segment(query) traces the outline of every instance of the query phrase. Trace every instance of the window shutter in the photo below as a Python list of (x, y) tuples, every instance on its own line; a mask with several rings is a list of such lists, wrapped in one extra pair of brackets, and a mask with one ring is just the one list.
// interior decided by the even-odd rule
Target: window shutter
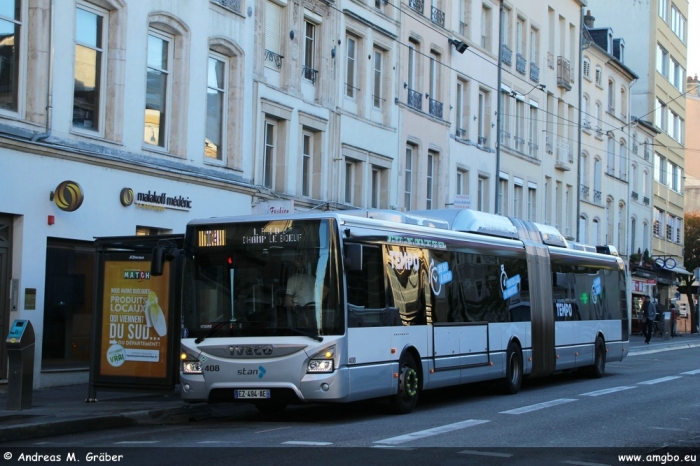
[(280, 24), (282, 13), (282, 8), (278, 5), (272, 2), (268, 1), (266, 5), (265, 40), (265, 48), (270, 51), (279, 55), (280, 51), (281, 36), (280, 31)]

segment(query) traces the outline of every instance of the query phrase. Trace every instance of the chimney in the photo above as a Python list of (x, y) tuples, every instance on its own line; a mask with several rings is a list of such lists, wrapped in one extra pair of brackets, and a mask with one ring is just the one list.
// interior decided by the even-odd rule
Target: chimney
[(587, 14), (583, 17), (585, 26), (589, 29), (592, 29), (594, 26), (595, 17), (591, 16), (591, 14), (590, 10), (587, 10)]

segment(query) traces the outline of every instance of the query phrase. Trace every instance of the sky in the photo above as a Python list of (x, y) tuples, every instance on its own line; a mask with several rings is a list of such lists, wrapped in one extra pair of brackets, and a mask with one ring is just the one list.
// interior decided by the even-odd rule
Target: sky
[(688, 76), (700, 75), (700, 0), (689, 0), (688, 36), (688, 43), (687, 72)]

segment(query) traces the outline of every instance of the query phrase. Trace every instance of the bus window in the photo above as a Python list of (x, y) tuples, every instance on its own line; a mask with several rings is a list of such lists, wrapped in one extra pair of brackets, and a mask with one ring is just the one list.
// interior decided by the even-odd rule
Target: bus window
[(379, 246), (363, 245), (362, 252), (362, 270), (346, 272), (349, 327), (369, 327), (399, 325), (398, 318), (398, 311), (394, 308), (388, 308), (386, 302), (386, 289), (382, 265), (382, 253)]
[(425, 325), (432, 316), (432, 301), (429, 275), (429, 251), (416, 248), (402, 246), (386, 245), (386, 270), (395, 305), (398, 309), (400, 316), (403, 325)]

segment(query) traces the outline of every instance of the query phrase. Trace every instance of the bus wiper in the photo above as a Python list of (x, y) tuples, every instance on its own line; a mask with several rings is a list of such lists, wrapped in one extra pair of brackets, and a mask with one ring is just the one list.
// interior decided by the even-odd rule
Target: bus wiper
[(316, 333), (307, 332), (293, 327), (275, 327), (278, 329), (284, 329), (291, 330), (291, 331), (300, 335), (308, 337), (316, 341), (321, 342), (323, 341), (323, 337), (320, 336)]
[(197, 338), (195, 341), (195, 344), (198, 344), (210, 337), (217, 331), (221, 328), (226, 324), (232, 323), (234, 322), (229, 321), (225, 320), (227, 321), (221, 321), (215, 322), (205, 336)]

